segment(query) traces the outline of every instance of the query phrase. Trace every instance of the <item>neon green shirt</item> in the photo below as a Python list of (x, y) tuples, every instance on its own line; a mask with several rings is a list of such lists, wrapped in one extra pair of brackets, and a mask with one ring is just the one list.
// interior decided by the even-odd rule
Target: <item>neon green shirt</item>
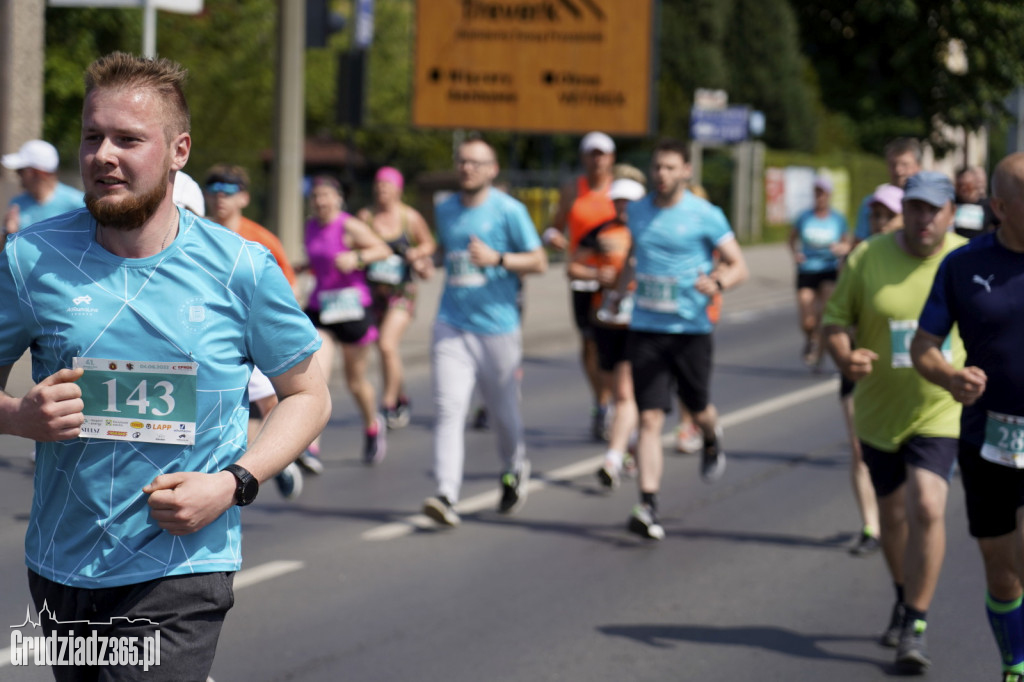
[[(896, 242), (898, 232), (876, 236), (859, 245), (849, 256), (824, 314), (823, 324), (856, 328), (857, 346), (874, 350), (878, 357), (869, 376), (857, 382), (854, 394), (855, 428), (858, 438), (881, 451), (895, 452), (904, 441), (913, 436), (958, 438), (961, 407), (948, 392), (922, 378), (910, 364), (909, 345), (939, 265), (946, 254), (965, 243), (965, 239), (954, 234), (947, 234), (941, 252), (923, 260), (907, 254)], [(963, 368), (966, 353), (955, 326), (943, 345), (944, 354), (954, 367)]]

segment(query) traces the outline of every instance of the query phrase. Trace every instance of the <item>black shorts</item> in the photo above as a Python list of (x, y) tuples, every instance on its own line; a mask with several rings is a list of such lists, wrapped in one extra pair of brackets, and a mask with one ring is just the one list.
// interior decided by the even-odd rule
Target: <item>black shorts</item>
[(907, 465), (930, 471), (949, 481), (952, 475), (957, 456), (958, 439), (941, 437), (913, 436), (902, 443), (898, 451), (894, 452), (881, 451), (861, 441), (861, 447), (863, 459), (869, 470), (873, 486), (878, 497), (884, 497), (896, 491), (906, 480)]
[(629, 328), (606, 327), (596, 324), (592, 327), (594, 339), (597, 349), (599, 367), (601, 371), (612, 372), (618, 364), (627, 361), (626, 351), (629, 334)]
[(709, 387), (713, 354), (713, 340), (711, 334), (669, 334), (632, 331), (627, 342), (627, 358), (632, 364), (632, 374), (637, 405), (639, 410), (661, 409), (668, 413), (672, 408), (672, 382), (675, 381), (677, 396), (692, 414), (702, 412), (709, 404)]
[(589, 339), (593, 338), (592, 312), (593, 298), (596, 292), (576, 291), (572, 291), (572, 300), (573, 312), (575, 324), (580, 333), (584, 338)]
[(372, 326), (371, 311), (366, 309), (362, 319), (332, 324), (321, 324), (320, 319), (320, 312), (308, 308), (304, 311), (315, 327), (329, 330), (342, 344), (356, 344), (366, 336)]
[(796, 282), (796, 289), (808, 288), (816, 290), (825, 282), (836, 282), (838, 274), (836, 270), (830, 270), (826, 271), (809, 273), (797, 273)]
[(1017, 527), (1016, 515), (1019, 508), (1024, 507), (1024, 470), (1004, 466), (982, 459), (979, 446), (960, 441), (958, 455), (969, 525), (969, 531), (972, 537), (979, 538), (997, 537), (1014, 531)]
[(160, 664), (144, 672), (141, 665), (131, 666), (108, 666), (104, 675), (98, 667), (52, 666), (52, 673), (58, 682), (92, 679), (175, 680), (206, 680), (212, 666), (225, 615), (234, 603), (233, 572), (201, 573), (173, 576), (117, 587), (93, 589), (72, 587), (54, 582), (29, 570), (28, 577), (31, 596), (38, 613), (46, 605), (54, 617), (64, 623), (56, 627), (49, 619), (43, 619), (43, 632), (88, 637), (93, 634), (122, 638), (133, 637), (140, 660), (145, 652), (145, 640), (154, 638), (159, 631)]

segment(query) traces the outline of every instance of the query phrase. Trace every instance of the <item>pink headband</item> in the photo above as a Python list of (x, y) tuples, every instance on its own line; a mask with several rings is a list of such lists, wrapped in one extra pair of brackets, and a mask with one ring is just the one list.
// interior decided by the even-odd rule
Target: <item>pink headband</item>
[(392, 167), (381, 167), (377, 172), (375, 176), (375, 182), (389, 182), (395, 185), (399, 191), (402, 191), (404, 186), (404, 180), (400, 171)]

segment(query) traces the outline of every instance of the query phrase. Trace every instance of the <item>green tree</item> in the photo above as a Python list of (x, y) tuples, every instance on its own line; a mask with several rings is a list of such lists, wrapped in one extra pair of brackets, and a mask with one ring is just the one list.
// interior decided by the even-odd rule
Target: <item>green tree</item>
[[(948, 126), (961, 126), (971, 131), (1002, 115), (1004, 98), (1016, 86), (1024, 82), (1024, 64), (1019, 47), (1024, 41), (1024, 4), (1011, 0), (890, 0), (883, 2), (836, 0), (792, 0), (800, 21), (803, 49), (817, 70), (825, 105), (857, 122), (858, 137), (863, 148), (878, 151), (889, 138), (904, 134), (929, 138), (940, 152), (950, 147)], [(955, 58), (962, 52), (964, 60)]]

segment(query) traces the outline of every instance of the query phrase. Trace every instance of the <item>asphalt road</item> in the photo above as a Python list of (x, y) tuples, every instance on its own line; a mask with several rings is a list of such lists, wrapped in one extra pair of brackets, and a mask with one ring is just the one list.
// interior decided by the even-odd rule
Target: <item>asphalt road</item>
[[(859, 524), (849, 486), (847, 446), (837, 403), (835, 375), (811, 375), (799, 362), (799, 337), (791, 304), (728, 311), (717, 333), (713, 397), (723, 415), (729, 470), (715, 486), (700, 481), (697, 458), (668, 455), (661, 505), (667, 539), (655, 544), (629, 535), (624, 526), (637, 493), (631, 480), (610, 494), (601, 492), (593, 475), (603, 449), (586, 435), (589, 407), (575, 354), (564, 342), (536, 346), (526, 354), (523, 400), (534, 479), (527, 505), (514, 518), (496, 515), (497, 466), (492, 433), (470, 433), (460, 529), (424, 529), (419, 506), (432, 491), (428, 373), (421, 365), (408, 376), (415, 414), (411, 426), (390, 435), (388, 459), (371, 469), (359, 463), (360, 433), (351, 402), (342, 390), (335, 390), (335, 415), (324, 436), (326, 473), (308, 480), (302, 499), (285, 503), (270, 485), (244, 514), (244, 570), (236, 577), (236, 604), (225, 625), (213, 671), (216, 682), (556, 680), (883, 680), (893, 676), (892, 652), (874, 643), (888, 616), (893, 594), (881, 557), (853, 558), (845, 550)], [(997, 680), (999, 659), (985, 619), (983, 579), (976, 546), (968, 536), (960, 482), (950, 488), (947, 562), (929, 618), (933, 681)], [(28, 598), (21, 547), (31, 492), (31, 471), (23, 442), (0, 438), (0, 622), (22, 623)], [(44, 671), (7, 667), (0, 650), (0, 680), (50, 680)]]

